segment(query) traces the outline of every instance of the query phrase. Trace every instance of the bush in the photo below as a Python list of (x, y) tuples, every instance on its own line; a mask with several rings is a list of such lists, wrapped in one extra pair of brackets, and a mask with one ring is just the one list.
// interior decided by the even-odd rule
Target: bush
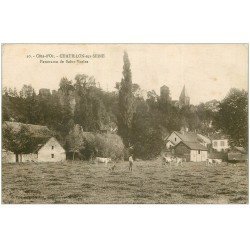
[(84, 146), (80, 151), (84, 160), (91, 160), (95, 157), (109, 157), (114, 160), (118, 160), (123, 159), (124, 155), (124, 145), (122, 141), (121, 137), (115, 134), (96, 134), (89, 132), (83, 132), (84, 142)]
[(98, 156), (103, 157), (109, 157), (112, 159), (118, 160), (119, 159), (123, 159), (124, 155), (124, 145), (122, 140), (121, 137), (115, 134), (96, 134), (95, 139), (95, 148), (96, 146)]
[(91, 160), (95, 157), (99, 156), (100, 157), (106, 157), (115, 160), (123, 159), (124, 155), (124, 145), (121, 137), (116, 134), (112, 134), (106, 133), (101, 134), (90, 132), (84, 132), (81, 126), (76, 124), (67, 137), (66, 142), (66, 146), (68, 152), (68, 156), (73, 158), (70, 153), (74, 153), (78, 158), (85, 160)]

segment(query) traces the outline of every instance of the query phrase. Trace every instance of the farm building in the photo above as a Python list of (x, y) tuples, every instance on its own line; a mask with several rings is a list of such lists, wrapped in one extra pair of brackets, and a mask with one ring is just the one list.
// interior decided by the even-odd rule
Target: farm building
[(31, 124), (24, 124), (16, 122), (3, 122), (3, 128), (8, 127), (14, 132), (18, 132), (23, 125), (28, 131), (30, 136), (30, 140), (29, 147), (25, 153), (16, 155), (12, 152), (6, 150), (6, 147), (3, 151), (2, 159), (4, 162), (53, 162), (62, 161), (66, 159), (66, 152), (64, 149), (53, 135), (53, 132), (49, 130), (46, 126), (35, 125)]
[(174, 131), (169, 135), (169, 136), (165, 138), (166, 144), (166, 148), (169, 149), (172, 147), (173, 147), (179, 143), (180, 142), (193, 142), (198, 143), (206, 147), (211, 143), (210, 139), (207, 137), (203, 135), (194, 133), (195, 132), (180, 131), (182, 132)]
[(235, 147), (231, 149), (228, 153), (228, 160), (231, 161), (246, 161), (248, 158), (246, 150), (242, 147)]
[(208, 149), (203, 145), (197, 142), (187, 142), (180, 141), (174, 148), (175, 155), (184, 158), (186, 158), (186, 161), (199, 162), (206, 161), (208, 157)]
[(44, 138), (36, 140), (35, 139), (36, 143), (34, 143), (32, 148), (31, 149), (29, 154), (22, 154), (21, 157), (21, 162), (28, 162), (32, 161), (39, 162), (55, 162), (62, 161), (66, 160), (66, 152), (64, 149), (56, 139), (57, 138), (52, 137), (50, 138)]
[(2, 159), (3, 163), (22, 162), (57, 162), (66, 160), (66, 152), (60, 144), (54, 137), (49, 137), (51, 138), (31, 138), (32, 141), (31, 146), (28, 152), (24, 154), (18, 154), (17, 156), (13, 153), (9, 151), (3, 150), (2, 153)]

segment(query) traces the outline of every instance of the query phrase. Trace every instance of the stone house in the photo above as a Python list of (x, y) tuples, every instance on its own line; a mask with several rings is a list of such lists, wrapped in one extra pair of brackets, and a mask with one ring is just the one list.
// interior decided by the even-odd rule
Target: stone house
[(64, 149), (57, 140), (56, 138), (52, 137), (48, 138), (44, 138), (35, 140), (36, 141), (31, 148), (29, 153), (25, 154), (19, 155), (19, 161), (22, 162), (54, 162), (65, 161), (66, 159), (66, 152)]
[(15, 132), (21, 129), (22, 126), (25, 126), (27, 128), (30, 135), (30, 144), (29, 148), (25, 153), (16, 155), (12, 152), (8, 151), (5, 147), (2, 151), (2, 161), (6, 163), (11, 162), (53, 162), (62, 161), (66, 160), (66, 152), (57, 139), (53, 136), (53, 132), (49, 130), (46, 126), (35, 125), (31, 124), (26, 124), (15, 122), (4, 122), (2, 127), (8, 126)]

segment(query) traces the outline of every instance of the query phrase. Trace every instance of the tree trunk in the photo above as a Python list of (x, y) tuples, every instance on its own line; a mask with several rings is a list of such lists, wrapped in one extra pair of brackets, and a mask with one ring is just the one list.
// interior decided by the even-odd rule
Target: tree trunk
[(73, 162), (75, 158), (75, 150), (73, 153)]

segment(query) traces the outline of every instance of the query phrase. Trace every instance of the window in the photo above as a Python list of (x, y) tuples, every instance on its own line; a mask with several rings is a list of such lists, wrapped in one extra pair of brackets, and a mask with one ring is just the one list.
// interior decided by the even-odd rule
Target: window
[(52, 146), (52, 151), (54, 148), (54, 146)]
[(217, 141), (214, 141), (213, 144), (214, 147), (217, 147)]
[(51, 154), (51, 158), (54, 158), (54, 154)]
[(223, 148), (225, 145), (224, 141), (221, 141), (220, 144)]
[(198, 150), (198, 154), (200, 154), (200, 150)]

